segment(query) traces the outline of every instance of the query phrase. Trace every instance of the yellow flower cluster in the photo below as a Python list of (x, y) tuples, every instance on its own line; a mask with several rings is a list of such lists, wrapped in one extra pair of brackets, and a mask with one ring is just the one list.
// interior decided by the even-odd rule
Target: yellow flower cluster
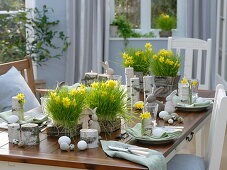
[(70, 95), (76, 95), (78, 91), (76, 89), (72, 89), (74, 90), (71, 90)]
[(100, 87), (106, 88), (107, 87), (114, 87), (118, 85), (118, 82), (114, 80), (109, 80), (104, 83), (105, 82), (95, 82), (91, 84), (91, 87), (95, 89), (99, 88)]
[(134, 54), (137, 56), (141, 56), (139, 55), (143, 54), (143, 51), (138, 51)]
[(22, 93), (18, 93), (20, 94), (17, 94), (16, 98), (20, 100), (23, 99), (24, 99), (25, 95)]
[(174, 65), (174, 61), (169, 60), (171, 59), (166, 59), (165, 63), (170, 65)]
[(125, 64), (128, 65), (133, 64), (134, 63), (133, 59), (128, 57), (125, 61)]
[(149, 112), (145, 112), (140, 114), (141, 119), (147, 119), (151, 117), (150, 113)]
[(122, 56), (122, 58), (126, 58), (130, 56), (126, 53), (123, 53)]
[(173, 52), (171, 51), (165, 50), (167, 49), (161, 49), (158, 54), (158, 55), (169, 56), (173, 55)]
[(81, 83), (77, 89), (79, 93), (84, 94), (86, 93), (86, 86), (82, 84)]
[(67, 108), (70, 106), (71, 102), (69, 98), (67, 97), (63, 98), (62, 101), (63, 105)]
[(160, 56), (159, 60), (162, 64), (165, 60), (166, 59), (162, 56)]
[(143, 109), (144, 108), (144, 104), (141, 100), (140, 102), (135, 103), (133, 106), (138, 109)]
[(114, 87), (118, 85), (117, 81), (111, 80), (109, 80), (106, 82), (107, 86), (112, 87)]
[(169, 17), (169, 15), (162, 13), (161, 16), (162, 17), (166, 19), (170, 18)]

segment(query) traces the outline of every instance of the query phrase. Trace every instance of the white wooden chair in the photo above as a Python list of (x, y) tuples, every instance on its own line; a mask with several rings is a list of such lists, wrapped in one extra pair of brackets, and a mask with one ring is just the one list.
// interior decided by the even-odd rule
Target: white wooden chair
[(209, 136), (208, 140), (209, 142), (207, 148), (205, 160), (199, 157), (193, 155), (187, 154), (178, 154), (174, 157), (168, 163), (168, 170), (206, 170), (204, 169), (213, 170), (218, 170), (220, 169), (220, 165), (223, 147), (224, 141), (225, 132), (227, 121), (227, 116), (226, 112), (227, 108), (227, 98), (225, 90), (223, 85), (219, 84), (218, 86), (217, 84), (216, 90), (211, 119)]
[[(168, 50), (176, 50), (176, 53), (180, 55), (185, 49), (185, 57), (183, 65), (184, 65), (184, 75), (185, 77), (190, 79), (195, 78), (199, 80), (200, 84), (199, 88), (205, 90), (210, 89), (210, 74), (211, 48), (212, 42), (210, 38), (206, 41), (198, 39), (192, 38), (186, 38), (174, 39), (170, 36), (168, 39)], [(197, 61), (193, 61), (193, 55), (194, 57), (195, 55), (194, 59), (197, 59)], [(196, 51), (197, 53), (197, 58), (196, 55)]]

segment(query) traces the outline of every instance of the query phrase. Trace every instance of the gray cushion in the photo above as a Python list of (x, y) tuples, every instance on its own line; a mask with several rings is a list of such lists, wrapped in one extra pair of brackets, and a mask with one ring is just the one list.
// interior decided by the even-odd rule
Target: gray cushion
[(203, 159), (194, 155), (188, 154), (178, 154), (175, 156), (168, 162), (167, 167), (168, 170), (205, 170), (205, 163)]
[(7, 110), (11, 110), (12, 102), (12, 97), (17, 95), (19, 93), (23, 93), (25, 96), (26, 103), (25, 104), (25, 111), (27, 111), (36, 107), (40, 106), (39, 102), (38, 101), (33, 93), (22, 76), (19, 72), (15, 67), (12, 67), (8, 72), (0, 76), (0, 112), (6, 111)]

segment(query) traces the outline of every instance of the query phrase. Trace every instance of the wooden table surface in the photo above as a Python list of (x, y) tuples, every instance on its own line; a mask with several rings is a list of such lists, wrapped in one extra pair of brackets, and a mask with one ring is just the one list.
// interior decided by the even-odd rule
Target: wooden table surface
[[(49, 137), (45, 134), (40, 134), (40, 144), (36, 146), (27, 146), (20, 148), (16, 145), (8, 143), (8, 134), (6, 130), (0, 129), (0, 161), (6, 161), (22, 163), (28, 163), (33, 164), (46, 165), (75, 168), (96, 169), (110, 170), (113, 169), (147, 169), (146, 167), (124, 160), (113, 158), (108, 157), (103, 151), (101, 147), (93, 149), (89, 149), (84, 151), (79, 151), (76, 149), (75, 151), (67, 152), (61, 151), (57, 142), (57, 138), (53, 137)], [(180, 115), (184, 117), (184, 124), (173, 124), (176, 125), (184, 126), (183, 132), (179, 139), (178, 139), (172, 143), (164, 145), (148, 145), (140, 144), (133, 140), (130, 140), (128, 143), (140, 146), (146, 147), (162, 152), (165, 157), (166, 157), (205, 119), (208, 117), (211, 112), (211, 109), (203, 112), (192, 113), (194, 112), (179, 112)], [(204, 97), (214, 97), (214, 92), (210, 91), (201, 91), (199, 96)], [(110, 136), (105, 137), (107, 140), (117, 140), (116, 137), (119, 132), (115, 132)], [(162, 120), (158, 120), (158, 126), (165, 124)], [(77, 143), (77, 140), (73, 142)]]

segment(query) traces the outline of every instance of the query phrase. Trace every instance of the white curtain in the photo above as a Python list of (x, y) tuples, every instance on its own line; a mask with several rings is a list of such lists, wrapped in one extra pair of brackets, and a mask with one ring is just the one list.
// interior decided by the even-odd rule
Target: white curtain
[[(213, 39), (212, 40), (212, 48), (211, 63), (215, 63), (216, 40), (216, 36), (217, 16), (217, 0), (187, 0), (187, 27), (186, 25), (187, 31), (187, 37), (196, 38), (206, 40), (209, 38)], [(210, 70), (211, 78), (211, 88), (215, 90), (215, 83), (214, 85), (215, 75), (215, 64), (212, 64), (211, 71)]]
[(89, 72), (92, 70), (99, 73), (103, 70), (100, 65), (100, 62), (108, 59), (109, 35), (109, 4), (108, 0), (67, 0), (67, 11), (68, 31), (68, 35), (71, 41), (71, 45), (68, 51), (66, 62), (66, 83), (71, 84), (80, 81), (83, 77), (85, 72)]

